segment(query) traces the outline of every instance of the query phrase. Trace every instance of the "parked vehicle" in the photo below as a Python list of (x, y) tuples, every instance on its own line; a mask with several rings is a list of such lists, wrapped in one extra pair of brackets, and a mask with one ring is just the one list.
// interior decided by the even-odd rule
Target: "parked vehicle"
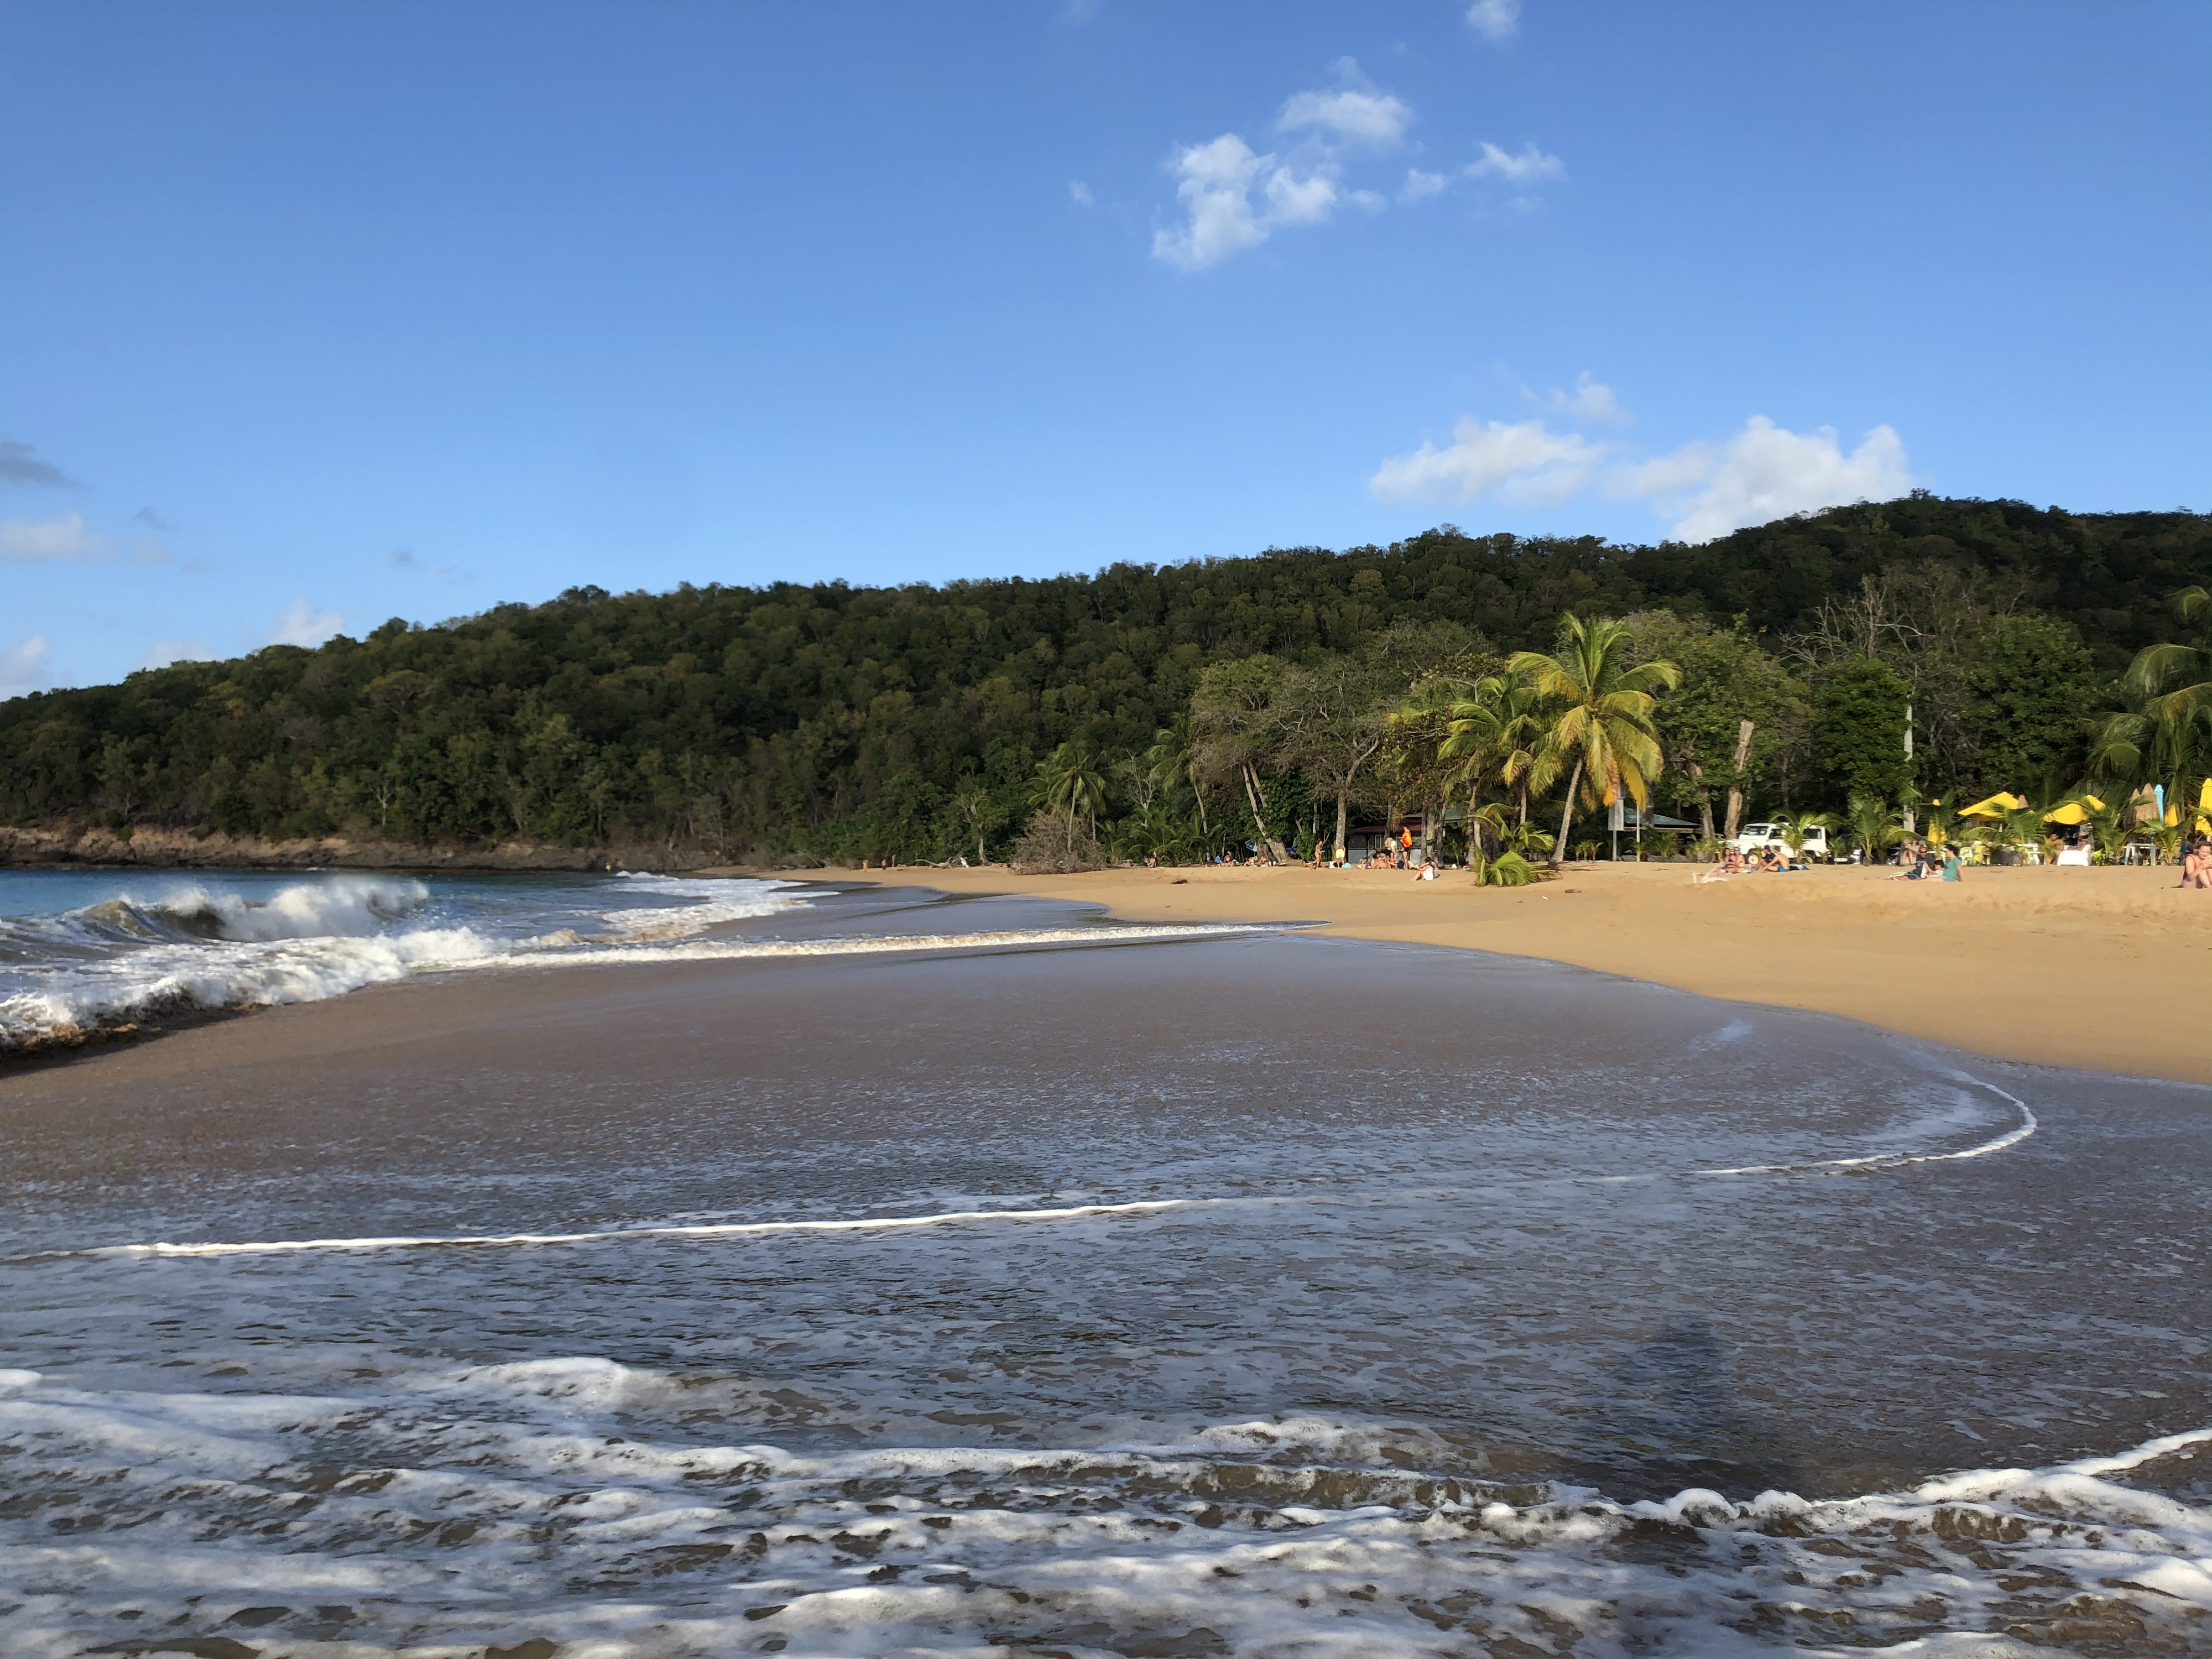
[[(1726, 844), (1741, 853), (1748, 854), (1771, 848), (1788, 854), (1789, 844), (1774, 823), (1746, 823), (1738, 836)], [(1816, 825), (1805, 827), (1802, 839), (1802, 855), (1808, 860), (1827, 860), (1831, 851), (1826, 828)]]

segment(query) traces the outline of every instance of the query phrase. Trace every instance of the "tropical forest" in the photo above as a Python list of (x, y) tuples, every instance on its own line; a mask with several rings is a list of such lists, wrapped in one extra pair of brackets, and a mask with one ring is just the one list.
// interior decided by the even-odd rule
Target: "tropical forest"
[(1285, 549), (1183, 563), (1119, 562), (1095, 574), (873, 588), (830, 582), (617, 593), (590, 586), (427, 625), (400, 619), (311, 649), (286, 645), (0, 702), (0, 824), (364, 842), (453, 851), (546, 845), (675, 864), (1182, 861), (1339, 850), (1361, 825), (1439, 825), (1447, 856), (1542, 861), (1589, 848), (1623, 799), (1705, 845), (1749, 816), (1830, 823), (1875, 849), (1919, 814), (2001, 793), (2035, 817), (2071, 800), (2114, 836), (2142, 794), (2195, 801), (2212, 759), (2212, 518), (2187, 512), (2094, 514), (1921, 493), (1795, 517), (1696, 545), (1470, 534), (1449, 524), (1386, 547)]

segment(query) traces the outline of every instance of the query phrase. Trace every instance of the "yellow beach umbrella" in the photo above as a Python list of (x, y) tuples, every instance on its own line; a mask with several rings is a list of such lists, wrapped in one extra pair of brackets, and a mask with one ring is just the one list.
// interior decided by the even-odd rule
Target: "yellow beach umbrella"
[(1960, 810), (1960, 815), (1994, 818), (2002, 817), (2006, 812), (2024, 809), (2027, 804), (2024, 798), (2001, 791), (1980, 802)]
[(2084, 794), (2045, 814), (2044, 822), (2069, 826), (2076, 826), (2085, 822), (2090, 810), (2103, 811), (2106, 803), (2093, 795)]

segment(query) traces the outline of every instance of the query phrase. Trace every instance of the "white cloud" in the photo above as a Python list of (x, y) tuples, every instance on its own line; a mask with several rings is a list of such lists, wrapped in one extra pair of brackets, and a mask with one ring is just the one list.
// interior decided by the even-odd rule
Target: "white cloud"
[(1399, 193), (1401, 202), (1408, 204), (1431, 198), (1442, 192), (1449, 181), (1445, 174), (1410, 168)]
[[(1393, 149), (1401, 143), (1415, 114), (1403, 101), (1368, 84), (1353, 60), (1345, 58), (1334, 66), (1347, 84), (1336, 89), (1301, 91), (1285, 100), (1275, 125), (1288, 155), (1257, 152), (1241, 135), (1231, 133), (1176, 150), (1170, 164), (1185, 214), (1184, 223), (1155, 230), (1154, 257), (1190, 271), (1200, 271), (1262, 243), (1280, 228), (1324, 222), (1345, 202), (1376, 211), (1389, 205), (1388, 197), (1370, 188), (1346, 189), (1342, 161), (1347, 151)], [(1441, 188), (1441, 183), (1405, 197), (1413, 201)]]
[[(1287, 133), (1316, 131), (1336, 141), (1388, 149), (1400, 143), (1414, 116), (1411, 108), (1393, 95), (1356, 88), (1300, 92), (1286, 100), (1276, 125), (1278, 131)], [(1347, 59), (1341, 67), (1356, 75), (1357, 66)]]
[(0, 520), (0, 560), (13, 562), (100, 561), (113, 556), (112, 546), (105, 538), (88, 531), (82, 515), (72, 511), (46, 520)]
[(1650, 501), (1678, 539), (1693, 543), (1711, 540), (1735, 529), (1858, 500), (1885, 501), (1903, 495), (1914, 485), (1901, 440), (1886, 423), (1874, 428), (1850, 454), (1842, 453), (1834, 428), (1823, 426), (1808, 434), (1790, 433), (1764, 416), (1753, 416), (1740, 433), (1719, 445), (1696, 443), (1624, 471), (1609, 486), (1614, 495)]
[(1602, 424), (1626, 424), (1633, 422), (1633, 416), (1620, 404), (1613, 388), (1595, 380), (1587, 370), (1579, 376), (1571, 392), (1553, 386), (1540, 397), (1530, 392), (1530, 400), (1546, 411), (1579, 422)]
[(339, 613), (315, 609), (303, 599), (296, 600), (272, 622), (268, 643), (316, 647), (340, 632), (345, 618)]
[(1184, 226), (1155, 232), (1154, 256), (1192, 271), (1206, 270), (1236, 253), (1261, 244), (1278, 228), (1323, 222), (1337, 204), (1338, 192), (1332, 169), (1320, 167), (1301, 177), (1273, 155), (1257, 155), (1236, 134), (1224, 134), (1207, 143), (1181, 150), (1172, 166), (1180, 178), (1177, 192), (1188, 216)]
[[(114, 541), (88, 528), (82, 515), (72, 511), (45, 520), (0, 520), (0, 562), (107, 562), (121, 556)], [(173, 555), (159, 536), (147, 535), (132, 543), (128, 550), (131, 561), (142, 564), (167, 563)]]
[(181, 661), (213, 660), (214, 654), (199, 637), (196, 635), (185, 641), (157, 641), (153, 642), (133, 665), (132, 672), (162, 668)]
[(1389, 502), (1451, 501), (1469, 501), (1495, 491), (1524, 506), (1555, 506), (1594, 483), (1606, 452), (1577, 434), (1553, 433), (1541, 419), (1510, 424), (1493, 421), (1481, 425), (1468, 418), (1456, 426), (1452, 444), (1441, 449), (1425, 443), (1413, 453), (1386, 459), (1370, 482), (1376, 498)]
[[(1595, 442), (1577, 433), (1554, 431), (1542, 417), (1515, 423), (1462, 420), (1449, 447), (1425, 444), (1415, 452), (1385, 460), (1369, 482), (1373, 495), (1383, 502), (1470, 501), (1492, 495), (1525, 507), (1553, 507), (1600, 484), (1615, 498), (1644, 501), (1668, 523), (1672, 538), (1706, 542), (1734, 530), (1856, 501), (1893, 499), (1914, 487), (1903, 444), (1891, 427), (1877, 425), (1849, 455), (1842, 451), (1832, 427), (1798, 434), (1755, 416), (1736, 434), (1721, 442), (1695, 442), (1667, 454), (1635, 462), (1618, 442)], [(1585, 374), (1572, 394), (1553, 389), (1547, 400), (1559, 411), (1584, 418), (1601, 418), (1620, 409), (1611, 390)]]
[(1481, 146), (1483, 155), (1466, 169), (1473, 177), (1495, 177), (1514, 184), (1565, 179), (1567, 169), (1560, 158), (1540, 152), (1533, 143), (1525, 144), (1518, 155), (1509, 153), (1492, 143), (1485, 142)]
[(1067, 185), (1070, 199), (1075, 204), (1086, 207), (1094, 204), (1092, 193), (1086, 182), (1081, 180), (1071, 180)]
[(1522, 0), (1473, 0), (1465, 15), (1466, 23), (1491, 42), (1501, 42), (1515, 34), (1517, 31)]
[(19, 696), (51, 684), (52, 646), (49, 639), (40, 634), (15, 643), (0, 647), (0, 698)]

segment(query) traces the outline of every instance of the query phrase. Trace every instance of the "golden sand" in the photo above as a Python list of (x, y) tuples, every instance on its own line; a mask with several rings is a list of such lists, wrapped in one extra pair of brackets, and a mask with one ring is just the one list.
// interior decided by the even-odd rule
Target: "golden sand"
[(1571, 866), (1560, 879), (1520, 890), (1476, 889), (1463, 872), (1417, 884), (1404, 872), (1229, 867), (1108, 871), (1071, 876), (1021, 876), (1000, 868), (870, 872), (866, 878), (963, 892), (1006, 891), (1095, 903), (1128, 921), (1323, 921), (1332, 933), (1543, 957), (1674, 986), (1706, 995), (1830, 1012), (1997, 1058), (2212, 1084), (2212, 892), (2179, 890), (2172, 869), (2048, 867), (1971, 870), (1960, 884), (1891, 881), (1891, 871), (1838, 866), (1695, 884), (1691, 866), (1622, 863)]

